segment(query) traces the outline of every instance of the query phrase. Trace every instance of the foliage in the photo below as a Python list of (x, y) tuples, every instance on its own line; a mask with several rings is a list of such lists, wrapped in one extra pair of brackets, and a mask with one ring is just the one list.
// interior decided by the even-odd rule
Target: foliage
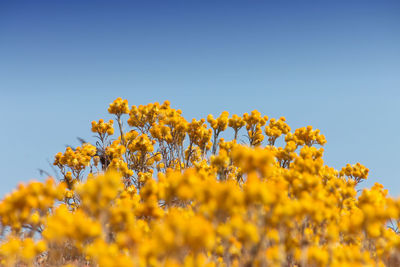
[[(33, 182), (20, 186), (0, 202), (1, 241), (0, 248), (0, 265), (11, 266), (22, 264), (26, 266), (210, 266), (378, 266), (399, 264), (400, 237), (397, 232), (400, 213), (400, 201), (387, 196), (387, 191), (378, 183), (357, 195), (357, 185), (368, 177), (368, 169), (359, 163), (346, 166), (339, 171), (324, 164), (323, 157), (325, 138), (319, 131), (309, 126), (292, 131), (284, 118), (270, 119), (256, 111), (230, 117), (226, 111), (216, 118), (210, 115), (205, 119), (187, 121), (180, 110), (173, 109), (168, 102), (129, 107), (127, 100), (117, 98), (108, 109), (119, 127), (114, 137), (114, 121), (105, 122), (101, 119), (92, 123), (92, 130), (98, 140), (94, 145), (87, 143), (74, 149), (70, 147), (56, 155), (54, 164), (63, 176), (57, 184), (51, 177), (45, 183)], [(220, 134), (229, 135), (228, 129), (232, 130), (233, 139), (225, 140)], [(124, 117), (128, 117), (129, 130), (124, 131)], [(246, 137), (245, 143), (240, 139), (241, 133)]]

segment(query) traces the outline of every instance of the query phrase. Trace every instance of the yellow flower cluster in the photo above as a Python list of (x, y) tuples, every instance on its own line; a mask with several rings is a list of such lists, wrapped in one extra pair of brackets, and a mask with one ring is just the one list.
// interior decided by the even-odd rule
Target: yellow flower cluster
[(207, 120), (212, 128), (213, 128), (214, 141), (213, 142), (212, 154), (215, 154), (217, 149), (217, 143), (218, 137), (221, 132), (225, 131), (228, 125), (229, 116), (229, 112), (225, 111), (216, 119), (215, 120), (212, 114), (210, 114), (208, 115)]
[(107, 208), (123, 189), (123, 185), (121, 182), (120, 176), (118, 174), (110, 173), (107, 175), (103, 175), (96, 178), (88, 178), (87, 182), (76, 186), (76, 191), (80, 197), (81, 204), (81, 208), (82, 208), (96, 215), (100, 214), (103, 210)]
[(129, 169), (128, 165), (127, 164), (124, 160), (117, 158), (113, 158), (108, 167), (111, 170), (116, 170), (121, 172), (124, 176), (129, 177), (133, 175), (134, 174), (133, 170)]
[(18, 234), (26, 228), (33, 230), (39, 228), (42, 220), (42, 216), (45, 216), (48, 209), (54, 206), (56, 200), (62, 200), (65, 188), (64, 184), (60, 184), (56, 185), (53, 179), (47, 179), (44, 183), (40, 182), (32, 182), (26, 185), (22, 184), (19, 185), (17, 190), (10, 194), (6, 195), (4, 199), (0, 203), (0, 218), (1, 226), (5, 227), (9, 225), (15, 234)]
[(114, 114), (118, 116), (122, 115), (123, 114), (127, 114), (130, 112), (128, 102), (127, 100), (122, 100), (122, 98), (118, 98), (112, 103), (111, 103), (108, 109), (108, 111), (110, 114)]
[(207, 125), (205, 123), (205, 119), (202, 119), (198, 121), (194, 118), (190, 124), (189, 123), (188, 130), (188, 134), (190, 141), (191, 144), (194, 144), (198, 146), (202, 152), (203, 153), (210, 149), (212, 145), (211, 140), (212, 135), (212, 131), (211, 129), (207, 129)]
[(297, 145), (302, 146), (302, 145), (311, 146), (315, 144), (324, 145), (326, 142), (325, 136), (320, 134), (320, 132), (318, 129), (314, 130), (313, 131), (312, 126), (308, 126), (306, 127), (300, 128), (295, 130), (294, 134), (290, 133), (286, 134), (285, 140), (288, 141), (293, 140)]
[(154, 124), (152, 128), (150, 130), (151, 136), (156, 139), (160, 142), (164, 141), (163, 140), (170, 144), (173, 142), (173, 139), (170, 127), (167, 126), (162, 124)]
[(268, 116), (264, 116), (262, 117), (259, 111), (255, 110), (253, 110), (250, 115), (246, 112), (243, 116), (243, 119), (246, 124), (246, 126), (249, 142), (251, 146), (256, 146), (261, 144), (261, 143), (264, 139), (264, 137), (262, 133), (261, 127), (265, 125), (267, 120), (268, 120)]
[(102, 136), (106, 135), (104, 134), (112, 135), (114, 134), (113, 121), (114, 120), (109, 120), (108, 124), (107, 122), (106, 124), (103, 119), (100, 119), (98, 122), (94, 121), (92, 121), (92, 132), (97, 133)]
[(245, 122), (242, 117), (237, 116), (239, 115), (234, 114), (231, 118), (229, 118), (228, 122), (228, 126), (232, 128), (233, 129), (235, 134), (234, 135), (234, 140), (236, 140), (237, 139), (239, 130), (245, 125)]
[[(91, 130), (99, 134), (100, 142), (96, 142), (96, 147), (89, 144), (56, 155), (54, 164), (60, 168), (63, 178), (58, 185), (51, 178), (45, 182), (33, 182), (21, 187), (0, 201), (0, 266), (213, 266), (398, 266), (400, 262), (400, 199), (391, 198), (383, 186), (377, 183), (371, 188), (359, 189), (359, 183), (368, 177), (368, 169), (361, 164), (347, 165), (340, 170), (327, 166), (323, 159), (325, 138), (320, 131), (309, 126), (292, 131), (284, 118), (270, 120), (263, 133), (262, 128), (269, 118), (256, 111), (239, 116), (223, 112), (216, 120), (211, 114), (205, 119), (186, 121), (180, 110), (173, 109), (168, 101), (129, 108), (126, 100), (119, 98), (110, 104), (109, 111), (118, 120), (119, 134), (109, 141), (105, 136), (111, 135), (112, 122), (106, 123), (102, 120), (93, 123)], [(130, 114), (127, 123), (131, 128), (126, 131), (122, 128), (121, 114)], [(241, 129), (248, 139), (247, 144), (238, 138)], [(224, 137), (232, 133), (232, 139), (218, 137), (225, 130)]]
[(344, 166), (340, 172), (341, 177), (342, 176), (347, 176), (353, 179), (358, 183), (362, 181), (363, 180), (368, 178), (369, 169), (359, 163), (357, 163), (353, 165), (349, 164), (347, 164), (345, 168)]
[(147, 131), (149, 129), (152, 124), (156, 122), (160, 109), (164, 109), (158, 104), (160, 103), (153, 103), (155, 104), (150, 104), (145, 106), (141, 105), (139, 107), (133, 106), (129, 113), (130, 117), (128, 120), (128, 124), (132, 127), (136, 127), (143, 130), (144, 131), (147, 127)]
[(268, 140), (270, 145), (274, 145), (277, 138), (278, 138), (283, 134), (288, 134), (291, 130), (289, 126), (287, 125), (285, 117), (282, 117), (277, 120), (273, 118), (270, 119), (270, 122), (268, 126), (266, 126), (265, 131), (266, 135), (268, 136)]
[(42, 234), (44, 239), (49, 245), (55, 243), (61, 244), (69, 241), (74, 243), (73, 245), (81, 249), (86, 242), (102, 235), (101, 223), (92, 219), (80, 209), (73, 211), (68, 210), (67, 206), (63, 204), (56, 208), (51, 215), (48, 216), (45, 225), (45, 229)]
[(31, 238), (20, 239), (19, 237), (10, 236), (4, 243), (0, 244), (0, 266), (25, 266), (30, 263), (33, 262), (36, 256), (46, 251), (46, 244), (44, 241), (40, 241), (36, 242)]
[(225, 111), (221, 113), (220, 117), (219, 117), (216, 119), (214, 119), (212, 114), (209, 114), (207, 118), (207, 120), (210, 124), (211, 128), (219, 132), (225, 131), (227, 127), (228, 123), (229, 116), (229, 112)]
[(139, 136), (128, 145), (128, 149), (132, 152), (136, 152), (137, 151), (141, 152), (141, 154), (145, 154), (151, 152), (155, 151), (154, 150), (153, 144), (155, 143), (155, 140), (152, 140), (145, 134)]
[(59, 152), (55, 157), (54, 165), (59, 167), (63, 173), (66, 167), (70, 168), (71, 171), (78, 177), (81, 171), (82, 171), (88, 166), (89, 166), (92, 158), (96, 153), (96, 147), (88, 143), (84, 143), (82, 147), (77, 147), (74, 151), (71, 147), (67, 147), (65, 153)]

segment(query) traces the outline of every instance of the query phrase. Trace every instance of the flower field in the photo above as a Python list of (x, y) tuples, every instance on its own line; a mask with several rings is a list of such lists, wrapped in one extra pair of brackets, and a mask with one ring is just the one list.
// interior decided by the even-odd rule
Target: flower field
[(217, 117), (210, 115), (205, 119), (186, 121), (181, 110), (172, 108), (168, 102), (129, 107), (128, 101), (118, 98), (108, 106), (108, 111), (114, 118), (108, 121), (92, 121), (91, 130), (95, 135), (94, 143), (85, 143), (75, 148), (69, 147), (55, 155), (54, 164), (61, 179), (49, 178), (44, 182), (31, 182), (20, 186), (0, 201), (0, 266), (265, 266), (400, 266), (400, 237), (398, 227), (400, 215), (400, 200), (389, 197), (382, 185), (377, 183), (371, 188), (362, 189), (359, 184), (368, 177), (369, 170), (360, 163), (349, 164), (338, 170), (326, 165), (323, 160), (325, 138), (320, 131), (309, 126), (292, 130), (284, 117), (277, 119), (265, 117), (256, 110), (239, 116), (224, 112)]

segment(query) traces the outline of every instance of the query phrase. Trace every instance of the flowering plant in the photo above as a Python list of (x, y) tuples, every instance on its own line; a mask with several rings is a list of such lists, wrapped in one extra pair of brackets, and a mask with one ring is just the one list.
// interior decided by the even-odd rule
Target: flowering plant
[[(109, 105), (108, 111), (116, 117), (107, 123), (102, 119), (92, 122), (92, 130), (98, 140), (94, 145), (87, 143), (74, 149), (69, 147), (55, 156), (54, 162), (63, 178), (57, 182), (50, 178), (44, 182), (33, 182), (20, 186), (0, 202), (0, 265), (51, 266), (299, 266), (379, 266), (400, 264), (400, 238), (398, 231), (400, 212), (400, 200), (388, 197), (387, 191), (378, 183), (357, 195), (357, 185), (368, 177), (368, 169), (361, 164), (347, 165), (340, 170), (327, 166), (323, 160), (325, 138), (320, 131), (309, 126), (292, 131), (284, 117), (277, 119), (262, 116), (257, 110), (239, 116), (225, 111), (217, 118), (211, 115), (204, 119), (188, 121), (182, 116), (182, 110), (172, 109), (169, 102), (128, 107), (128, 101), (119, 98)], [(227, 129), (232, 129), (232, 138), (222, 138), (221, 134), (228, 136)], [(114, 134), (114, 119), (119, 129)], [(246, 143), (239, 138), (244, 133)], [(127, 131), (124, 127), (124, 121), (129, 127)]]

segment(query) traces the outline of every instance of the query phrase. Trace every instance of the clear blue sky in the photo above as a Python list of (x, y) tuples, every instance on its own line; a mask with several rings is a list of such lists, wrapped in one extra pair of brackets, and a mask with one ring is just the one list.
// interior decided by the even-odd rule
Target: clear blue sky
[(109, 119), (106, 106), (117, 97), (127, 98), (131, 106), (169, 99), (173, 106), (182, 109), (187, 119), (205, 117), (209, 112), (217, 115), (224, 110), (239, 114), (256, 109), (271, 117), (285, 116), (292, 128), (310, 125), (320, 129), (326, 136), (325, 157), (326, 163), (339, 169), (347, 163), (361, 162), (370, 168), (370, 178), (363, 186), (369, 186), (376, 182), (383, 183), (392, 195), (400, 195), (400, 175), (398, 171), (400, 146), (400, 1), (132, 1), (0, 1), (0, 116), (1, 120), (0, 143), (0, 197), (14, 188), (18, 182), (41, 178), (37, 168), (50, 169), (46, 159), (52, 161), (54, 154), (65, 149), (64, 144), (77, 145), (76, 136), (91, 140), (90, 121), (101, 118)]

